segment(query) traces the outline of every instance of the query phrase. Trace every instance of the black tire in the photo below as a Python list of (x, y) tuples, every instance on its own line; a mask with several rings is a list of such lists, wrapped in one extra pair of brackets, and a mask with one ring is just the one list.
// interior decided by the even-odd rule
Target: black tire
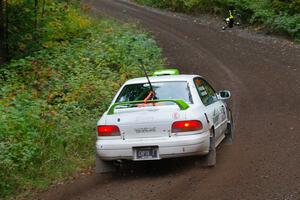
[(234, 123), (231, 110), (229, 109), (228, 111), (229, 121), (227, 125), (227, 128), (225, 134), (225, 143), (229, 145), (231, 145), (233, 142), (233, 135)]
[(211, 131), (210, 142), (209, 153), (207, 154), (205, 160), (206, 158), (206, 166), (209, 167), (214, 167), (216, 164), (216, 153), (215, 140), (215, 136), (213, 128)]

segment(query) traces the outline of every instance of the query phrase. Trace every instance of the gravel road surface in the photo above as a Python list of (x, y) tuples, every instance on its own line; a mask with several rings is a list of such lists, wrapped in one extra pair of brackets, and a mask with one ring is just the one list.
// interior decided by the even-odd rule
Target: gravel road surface
[(161, 200), (187, 200), (192, 199), (219, 200), (252, 200), (257, 199), (300, 200), (300, 48), (290, 42), (279, 39), (272, 39), (238, 31), (222, 31), (219, 27), (209, 24), (201, 23), (201, 17), (196, 18), (157, 10), (136, 5), (126, 1), (92, 0), (84, 0), (89, 4), (96, 15), (103, 15), (113, 17), (124, 21), (137, 22), (154, 36), (162, 50), (170, 66), (177, 67), (184, 73), (193, 73), (202, 75), (218, 89), (230, 89), (233, 96), (230, 103), (234, 112), (235, 124), (235, 140), (232, 146), (221, 145), (217, 153), (217, 165), (213, 168), (206, 168), (201, 165), (201, 158), (189, 158), (168, 160), (150, 163), (139, 163), (117, 173), (102, 175), (91, 174), (80, 178), (74, 182), (55, 187), (38, 197), (42, 199), (121, 200), (150, 199)]

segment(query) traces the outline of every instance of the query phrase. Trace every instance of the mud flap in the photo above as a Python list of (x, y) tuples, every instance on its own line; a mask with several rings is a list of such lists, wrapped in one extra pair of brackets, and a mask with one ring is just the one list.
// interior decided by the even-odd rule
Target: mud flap
[(114, 172), (116, 169), (112, 161), (107, 161), (101, 160), (97, 154), (95, 155), (96, 165), (95, 172), (98, 173), (103, 173)]
[(212, 134), (210, 138), (210, 143), (209, 152), (205, 159), (206, 159), (206, 166), (209, 167), (214, 167), (216, 164), (216, 154), (215, 139), (214, 133), (210, 133)]

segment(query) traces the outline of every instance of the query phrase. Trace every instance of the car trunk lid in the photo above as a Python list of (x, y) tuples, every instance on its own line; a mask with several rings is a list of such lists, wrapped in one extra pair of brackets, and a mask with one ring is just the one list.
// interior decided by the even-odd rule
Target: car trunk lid
[(185, 112), (181, 110), (175, 105), (169, 105), (167, 106), (156, 106), (137, 108), (128, 108), (118, 109), (113, 115), (109, 115), (106, 120), (106, 124), (116, 124), (120, 129), (123, 139), (139, 138), (162, 137), (169, 137), (171, 129), (172, 124), (174, 121), (178, 121), (185, 120)]

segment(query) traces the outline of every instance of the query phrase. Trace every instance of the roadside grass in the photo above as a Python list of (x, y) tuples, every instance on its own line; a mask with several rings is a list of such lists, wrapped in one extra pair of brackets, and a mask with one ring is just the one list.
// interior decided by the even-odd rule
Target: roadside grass
[(211, 13), (218, 14), (222, 16), (228, 16), (228, 10), (230, 6), (233, 6), (241, 16), (244, 24), (253, 25), (264, 29), (271, 33), (281, 34), (289, 37), (297, 42), (300, 42), (300, 0), (283, 1), (277, 0), (263, 0), (259, 1), (255, 0), (185, 0), (163, 0), (159, 1), (153, 0), (134, 0), (135, 2), (146, 5), (164, 9), (168, 9), (173, 11), (189, 13)]
[(161, 58), (161, 53), (154, 40), (150, 38), (148, 34), (137, 30), (135, 25), (118, 23), (118, 22), (103, 18), (99, 20), (88, 19), (88, 26), (76, 31), (75, 37), (70, 37), (67, 41), (51, 44), (53, 40), (49, 40), (50, 45), (24, 58), (13, 60), (0, 68), (0, 191), (0, 198), (7, 199), (18, 194), (29, 194), (28, 191), (44, 189), (55, 182), (64, 180), (82, 169), (92, 165), (94, 153), (94, 146), (96, 133), (95, 128), (98, 117), (106, 110), (112, 99), (114, 94), (127, 79), (143, 75), (139, 68), (138, 60), (142, 59), (148, 71), (163, 67), (164, 62)]

